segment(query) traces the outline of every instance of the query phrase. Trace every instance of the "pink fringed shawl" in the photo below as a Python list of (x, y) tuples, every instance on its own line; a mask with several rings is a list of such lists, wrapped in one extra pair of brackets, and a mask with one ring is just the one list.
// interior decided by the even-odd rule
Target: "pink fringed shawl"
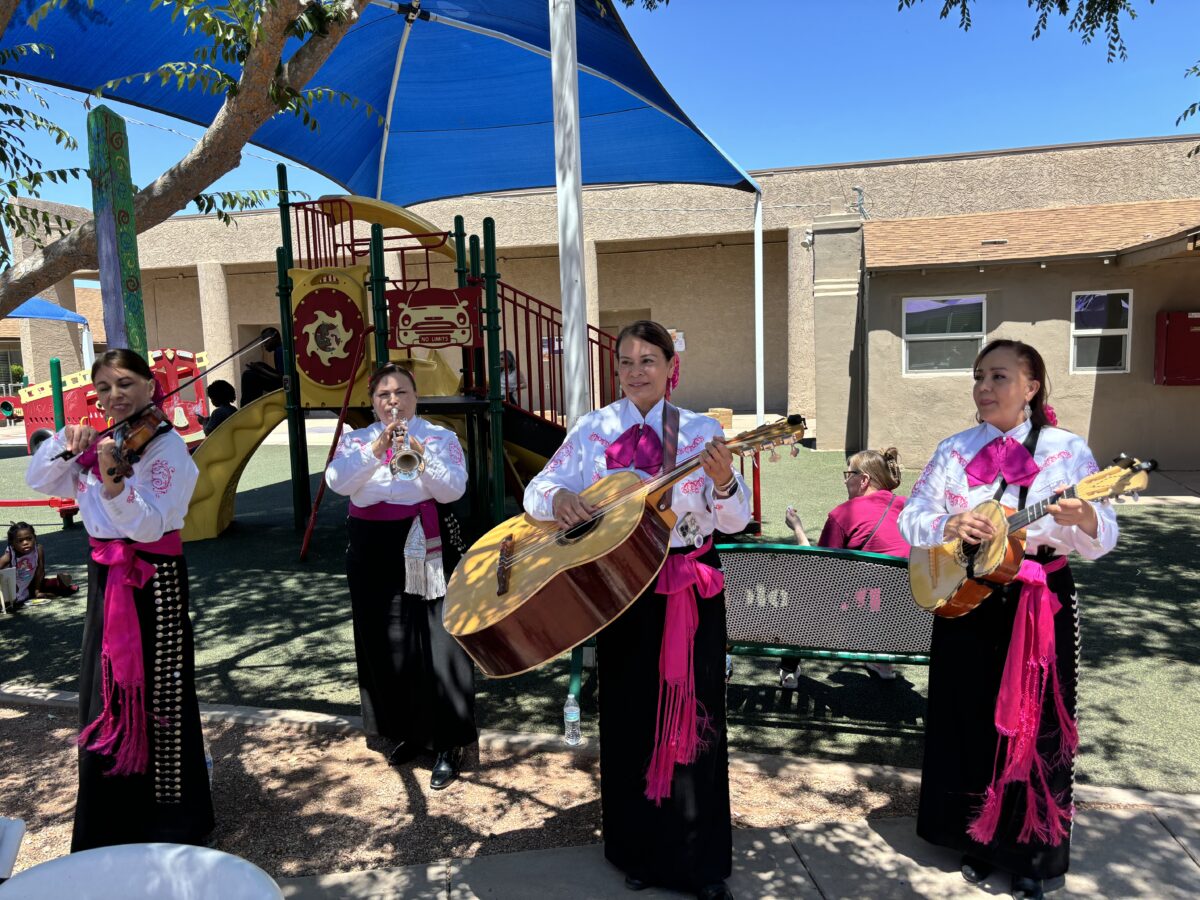
[[(982, 806), (968, 828), (969, 837), (985, 845), (993, 839), (999, 822), (1005, 788), (1012, 783), (1025, 785), (1025, 817), (1018, 841), (1025, 844), (1035, 839), (1055, 847), (1068, 836), (1074, 810), (1067, 797), (1056, 796), (1049, 786), (1049, 770), (1071, 764), (1078, 745), (1077, 727), (1062, 698), (1056, 663), (1054, 617), (1062, 605), (1046, 584), (1046, 575), (1064, 567), (1067, 558), (1059, 557), (1044, 566), (1028, 558), (1022, 562), (1016, 579), (1023, 583), (995, 710), (995, 726), (998, 733), (997, 770), (985, 794)], [(1054, 705), (1059, 737), (1058, 751), (1048, 760), (1038, 753), (1037, 741), (1047, 691)], [(1002, 769), (1000, 765), (1000, 744), (1007, 743)]]
[(670, 796), (675, 764), (692, 764), (704, 746), (703, 737), (709, 727), (708, 718), (695, 696), (693, 649), (698, 622), (697, 596), (710, 599), (724, 588), (724, 575), (720, 570), (697, 561), (711, 546), (711, 538), (700, 548), (685, 554), (671, 554), (660, 573), (655, 590), (668, 598), (659, 661), (660, 681), (654, 750), (646, 775), (645, 796), (657, 805)]
[(137, 555), (139, 551), (167, 555), (181, 555), (183, 546), (178, 532), (173, 532), (152, 543), (139, 543), (91, 538), (92, 558), (109, 569), (104, 598), (101, 655), (102, 712), (79, 734), (78, 745), (98, 754), (114, 756), (114, 762), (107, 775), (144, 774), (148, 760), (148, 740), (145, 703), (145, 678), (141, 634), (133, 592), (146, 584), (156, 571), (156, 567)]

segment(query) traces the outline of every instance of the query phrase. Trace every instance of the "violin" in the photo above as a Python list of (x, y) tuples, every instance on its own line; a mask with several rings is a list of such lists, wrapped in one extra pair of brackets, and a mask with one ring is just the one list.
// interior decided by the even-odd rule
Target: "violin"
[(173, 424), (164, 411), (157, 405), (150, 404), (114, 427), (111, 435), (114, 441), (114, 466), (108, 469), (108, 474), (118, 483), (132, 474), (133, 467), (140, 459), (146, 446), (155, 438), (162, 434), (173, 430)]
[[(174, 429), (172, 422), (160, 407), (152, 403), (118, 423), (99, 433), (89, 449), (95, 449), (104, 438), (111, 436), (114, 442), (113, 454), (114, 464), (106, 472), (117, 484), (132, 474), (134, 465), (140, 460), (147, 445), (155, 438)], [(76, 455), (65, 449), (54, 458), (71, 460)]]

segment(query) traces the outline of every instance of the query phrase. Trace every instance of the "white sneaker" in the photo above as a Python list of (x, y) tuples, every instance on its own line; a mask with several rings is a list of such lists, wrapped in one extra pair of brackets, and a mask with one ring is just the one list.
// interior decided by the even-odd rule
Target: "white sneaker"
[(796, 690), (797, 684), (798, 666), (796, 670), (789, 672), (781, 668), (779, 671), (780, 681), (780, 686), (785, 689)]
[(884, 680), (895, 680), (897, 676), (894, 666), (892, 664), (875, 662), (866, 662), (865, 667), (874, 675)]

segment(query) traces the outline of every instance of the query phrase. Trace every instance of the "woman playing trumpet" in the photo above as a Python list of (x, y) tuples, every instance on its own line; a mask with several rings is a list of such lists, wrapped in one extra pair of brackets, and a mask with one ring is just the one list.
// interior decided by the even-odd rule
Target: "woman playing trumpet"
[(410, 371), (390, 363), (374, 373), (368, 387), (378, 423), (345, 433), (324, 477), (333, 491), (349, 497), (347, 568), (360, 692), (366, 732), (394, 742), (389, 761), (399, 763), (428, 748), (437, 754), (431, 778), (432, 789), (443, 789), (457, 777), (463, 747), (475, 742), (473, 670), (469, 657), (445, 631), (441, 620), (447, 574), (457, 562), (462, 547), (456, 524), (443, 506), (463, 496), (468, 481), (463, 451), (454, 432), (416, 417), (417, 391)]

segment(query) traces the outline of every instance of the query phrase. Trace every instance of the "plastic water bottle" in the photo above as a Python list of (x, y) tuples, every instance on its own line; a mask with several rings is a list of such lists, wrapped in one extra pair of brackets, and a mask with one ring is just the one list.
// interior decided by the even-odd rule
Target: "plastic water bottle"
[(214, 763), (207, 740), (203, 743), (206, 771), (209, 784), (211, 790), (213, 786), (214, 768)]
[(580, 721), (580, 707), (574, 695), (569, 694), (563, 709), (564, 713), (564, 724), (565, 728), (564, 739), (567, 744), (572, 746), (580, 744), (582, 739)]

